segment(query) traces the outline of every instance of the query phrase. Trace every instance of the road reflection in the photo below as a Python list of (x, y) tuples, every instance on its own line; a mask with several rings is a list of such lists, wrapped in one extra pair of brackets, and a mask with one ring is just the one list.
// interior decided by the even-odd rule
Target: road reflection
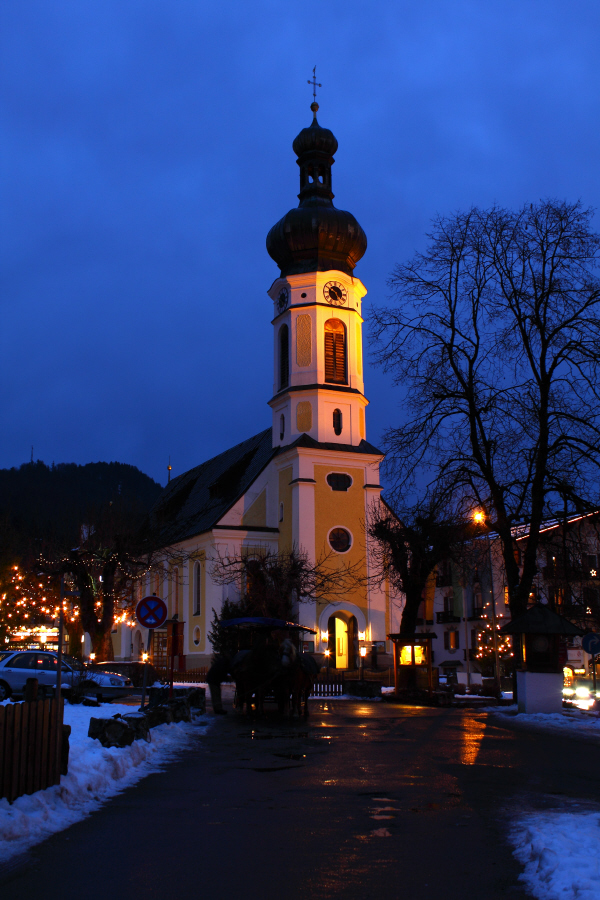
[(460, 762), (465, 765), (473, 765), (476, 763), (486, 728), (486, 722), (482, 719), (469, 718), (463, 722), (462, 741), (460, 749)]

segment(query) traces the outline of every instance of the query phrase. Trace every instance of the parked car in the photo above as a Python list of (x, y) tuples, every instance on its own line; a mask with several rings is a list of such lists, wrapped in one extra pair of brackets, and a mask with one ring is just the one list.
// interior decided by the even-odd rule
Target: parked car
[[(54, 694), (56, 685), (58, 657), (56, 653), (45, 651), (28, 651), (3, 652), (0, 656), (0, 702), (12, 696), (23, 696), (27, 679), (33, 677), (38, 679), (38, 697), (41, 699)], [(131, 690), (131, 680), (116, 674), (88, 669), (79, 660), (63, 655), (61, 681), (63, 691), (78, 687), (85, 695), (108, 700), (127, 695)]]
[[(91, 668), (106, 673), (114, 673), (126, 678), (130, 678), (132, 685), (137, 688), (143, 686), (144, 670), (146, 663), (138, 661), (114, 661), (110, 662), (103, 662), (94, 664)], [(157, 682), (160, 682), (160, 675), (156, 668), (149, 662), (147, 665), (147, 686), (150, 686)]]

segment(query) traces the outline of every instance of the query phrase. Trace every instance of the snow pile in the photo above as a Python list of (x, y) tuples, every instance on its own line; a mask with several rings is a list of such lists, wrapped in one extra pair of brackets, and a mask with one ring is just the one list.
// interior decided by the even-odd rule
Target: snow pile
[(595, 714), (580, 712), (571, 708), (561, 713), (515, 714), (517, 709), (516, 705), (502, 709), (490, 707), (483, 710), (505, 719), (509, 719), (515, 723), (574, 736), (575, 734), (586, 737), (600, 737), (600, 720)]
[(0, 800), (0, 860), (6, 860), (87, 816), (107, 800), (152, 772), (157, 771), (191, 741), (192, 735), (206, 731), (207, 720), (203, 718), (192, 724), (184, 723), (161, 725), (151, 730), (152, 742), (136, 741), (126, 748), (105, 748), (97, 741), (87, 737), (90, 717), (109, 718), (118, 713), (125, 714), (134, 711), (130, 705), (105, 704), (98, 708), (71, 706), (65, 703), (64, 721), (71, 726), (69, 765), (69, 775), (61, 777), (61, 784), (36, 793), (18, 798), (11, 806), (6, 799)]
[(514, 848), (514, 855), (526, 869), (520, 878), (537, 900), (597, 900), (600, 896), (600, 861), (598, 851), (600, 844), (600, 812), (580, 812), (552, 811), (527, 814), (512, 831), (510, 838)]

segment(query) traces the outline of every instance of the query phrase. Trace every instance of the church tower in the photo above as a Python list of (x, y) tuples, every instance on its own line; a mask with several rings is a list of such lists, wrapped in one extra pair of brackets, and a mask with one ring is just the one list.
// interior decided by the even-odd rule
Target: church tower
[[(150, 514), (154, 541), (157, 534), (173, 559), (173, 548), (181, 548), (183, 561), (151, 575), (143, 590), (168, 598), (170, 614), (177, 612), (184, 624), (184, 647), (190, 665), (206, 665), (211, 651), (209, 610), (221, 610), (225, 599), (238, 599), (239, 586), (222, 584), (213, 576), (210, 561), (269, 552), (286, 555), (297, 551), (311, 564), (333, 574), (332, 589), (299, 598), (296, 621), (310, 629), (302, 648), (333, 668), (354, 669), (359, 665), (359, 651), (375, 645), (383, 652), (391, 620), (390, 588), (371, 578), (370, 537), (366, 526), (371, 510), (380, 503), (379, 469), (384, 454), (366, 440), (361, 305), (367, 291), (353, 270), (366, 251), (366, 236), (353, 215), (333, 207), (332, 168), (338, 145), (333, 133), (317, 122), (317, 102), (312, 103), (313, 121), (292, 142), (300, 172), (299, 206), (290, 210), (268, 233), (266, 248), (281, 272), (268, 292), (273, 302), (274, 376), (270, 426), (172, 480)], [(128, 655), (131, 636), (127, 627), (123, 639)]]
[(294, 442), (304, 433), (320, 443), (358, 446), (365, 437), (365, 408), (368, 402), (364, 396), (361, 304), (367, 290), (353, 274), (354, 267), (364, 254), (367, 244), (365, 233), (353, 215), (333, 207), (332, 168), (338, 143), (331, 131), (320, 126), (317, 120), (318, 103), (312, 102), (313, 122), (299, 133), (292, 144), (300, 171), (299, 204), (274, 225), (267, 236), (267, 250), (280, 268), (281, 275), (268, 290), (274, 304), (274, 387), (271, 401), (273, 447), (283, 447)]

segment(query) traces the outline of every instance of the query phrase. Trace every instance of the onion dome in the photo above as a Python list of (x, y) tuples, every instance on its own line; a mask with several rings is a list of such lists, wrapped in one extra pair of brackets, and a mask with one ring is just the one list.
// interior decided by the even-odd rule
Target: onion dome
[(301, 131), (292, 143), (300, 171), (300, 203), (271, 228), (267, 237), (267, 251), (280, 268), (282, 276), (335, 269), (351, 275), (355, 266), (365, 253), (367, 245), (366, 236), (353, 214), (333, 207), (331, 169), (338, 143), (332, 132), (320, 126), (316, 117), (319, 105), (315, 102), (310, 106), (314, 116), (312, 124)]

